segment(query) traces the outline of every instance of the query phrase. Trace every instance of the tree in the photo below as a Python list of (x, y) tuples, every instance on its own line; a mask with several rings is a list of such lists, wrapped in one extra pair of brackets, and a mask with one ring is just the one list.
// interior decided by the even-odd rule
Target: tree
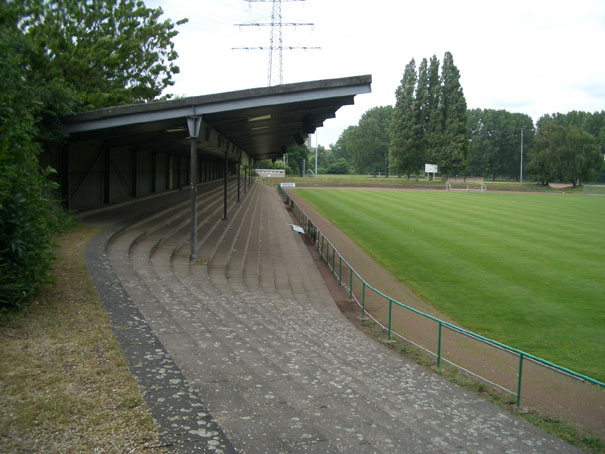
[(336, 143), (332, 147), (333, 155), (334, 159), (344, 158), (346, 162), (353, 162), (353, 144), (355, 131), (358, 126), (354, 125), (346, 128), (340, 135)]
[(392, 115), (392, 119), (390, 131), (390, 137), (389, 158), (391, 171), (400, 175), (415, 172), (420, 168), (419, 158), (418, 137), (415, 127), (416, 123), (416, 117), (414, 111), (414, 95), (416, 87), (417, 79), (415, 60), (413, 58), (406, 66), (400, 86), (396, 90), (396, 102)]
[(173, 85), (172, 76), (180, 71), (174, 63), (177, 57), (172, 40), (177, 34), (174, 26), (186, 23), (185, 19), (174, 24), (171, 20), (159, 21), (163, 9), (147, 8), (141, 0), (63, 0), (52, 2), (41, 0), (25, 0), (18, 9), (20, 30), (32, 44), (41, 58), (34, 62), (35, 68), (47, 80), (59, 80), (75, 93), (78, 103), (78, 111), (122, 104), (146, 102), (156, 99), (166, 87)]
[(318, 173), (325, 173), (326, 169), (335, 161), (334, 153), (332, 148), (335, 145), (331, 145), (331, 148), (326, 148), (322, 145), (318, 145), (317, 150), (318, 157), (317, 160), (318, 169)]
[(391, 127), (391, 139), (390, 154), (392, 170), (400, 174), (415, 172), (421, 169), (423, 162), (437, 164), (447, 179), (447, 172), (458, 172), (465, 167), (468, 150), (467, 125), (467, 110), (465, 98), (459, 81), (460, 75), (450, 52), (446, 52), (440, 77), (439, 73), (439, 61), (434, 55), (429, 62), (423, 59), (416, 74), (414, 59), (406, 66), (401, 84), (396, 91), (396, 100)]
[(415, 123), (413, 127), (412, 134), (414, 145), (420, 166), (426, 161), (425, 154), (426, 156), (428, 145), (427, 128), (430, 116), (429, 103), (429, 85), (428, 62), (424, 58), (418, 68), (418, 79), (413, 107), (415, 118)]
[(388, 167), (389, 129), (393, 110), (392, 106), (380, 106), (368, 110), (362, 116), (358, 124), (345, 129), (332, 149), (334, 159), (345, 159), (349, 168), (358, 173), (369, 173), (386, 172)]
[(48, 85), (31, 74), (31, 62), (39, 57), (28, 41), (16, 28), (15, 11), (10, 5), (4, 4), (0, 11), (0, 75), (2, 82), (0, 86), (0, 312), (20, 306), (43, 284), (51, 280), (50, 269), (53, 258), (50, 246), (53, 233), (65, 219), (57, 203), (51, 196), (52, 187), (45, 177), (49, 171), (40, 172), (37, 156), (42, 148), (36, 140), (37, 135), (36, 118), (42, 104), (40, 100), (50, 96), (57, 87)]
[(539, 129), (545, 124), (552, 121), (559, 125), (566, 126), (574, 125), (585, 130), (585, 131), (589, 133), (596, 139), (597, 143), (602, 150), (605, 150), (605, 111), (591, 113), (578, 111), (572, 111), (565, 114), (560, 113), (549, 115), (545, 115), (538, 120), (537, 127)]
[(338, 159), (328, 166), (327, 171), (328, 174), (348, 174), (349, 172), (348, 164), (344, 158), (338, 158)]
[(357, 127), (353, 131), (350, 144), (352, 157), (352, 163), (356, 172), (362, 174), (369, 173), (386, 172), (388, 164), (388, 156), (390, 139), (389, 134), (389, 129), (392, 117), (393, 107), (386, 105), (372, 108), (365, 112), (362, 116)]
[(528, 115), (517, 113), (511, 113), (504, 110), (482, 109), (468, 110), (468, 123), (470, 142), (467, 171), (474, 175), (489, 176), (504, 176), (510, 178), (518, 178), (520, 173), (520, 157), (521, 131), (523, 130), (524, 153), (527, 154), (531, 148), (535, 132), (532, 119)]
[(458, 70), (454, 63), (451, 52), (445, 52), (441, 77), (442, 81), (440, 111), (440, 115), (442, 131), (442, 143), (437, 155), (437, 163), (441, 171), (447, 178), (447, 174), (460, 171), (464, 166), (468, 151), (467, 124), (467, 107), (462, 88), (459, 81), (460, 75)]
[(0, 311), (22, 304), (44, 283), (49, 281), (52, 258), (50, 247), (52, 237), (67, 217), (51, 194), (53, 187), (45, 177), (55, 171), (51, 169), (39, 169), (38, 155), (43, 142), (61, 140), (61, 117), (81, 110), (125, 103), (152, 101), (164, 88), (172, 84), (171, 76), (179, 71), (173, 63), (177, 56), (171, 40), (176, 34), (172, 21), (160, 22), (161, 9), (148, 9), (141, 1), (125, 0), (63, 0), (59, 1), (35, 0), (0, 0), (0, 165)]
[(553, 181), (565, 181), (575, 185), (582, 181), (586, 181), (597, 176), (600, 172), (603, 164), (603, 157), (594, 137), (583, 129), (575, 125), (563, 125), (552, 119), (541, 122), (535, 141), (534, 149), (529, 158), (528, 169), (544, 184)]
[(304, 163), (304, 168), (309, 168), (307, 163), (311, 154), (309, 150), (306, 145), (301, 145), (299, 146), (295, 146), (289, 149), (288, 150), (288, 165), (290, 166), (294, 173), (303, 176), (303, 161)]
[(426, 146), (425, 157), (426, 163), (436, 163), (438, 154), (442, 144), (442, 127), (440, 115), (441, 81), (440, 83), (439, 69), (440, 63), (437, 57), (433, 55), (430, 60), (428, 72), (427, 103), (426, 101), (428, 111), (425, 115), (426, 121), (426, 126), (425, 130), (426, 138)]

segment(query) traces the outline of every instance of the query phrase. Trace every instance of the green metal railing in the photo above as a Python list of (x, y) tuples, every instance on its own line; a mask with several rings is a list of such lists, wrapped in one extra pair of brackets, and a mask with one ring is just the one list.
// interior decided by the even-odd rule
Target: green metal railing
[[(516, 405), (520, 406), (524, 360), (528, 360), (579, 380), (603, 387), (605, 387), (605, 383), (525, 352), (472, 332), (403, 304), (386, 295), (366, 282), (338, 251), (328, 239), (304, 212), (279, 185), (278, 190), (299, 221), (305, 232), (314, 243), (322, 259), (343, 288), (347, 291), (349, 298), (354, 299), (361, 308), (362, 317), (368, 316), (386, 331), (387, 338), (390, 342), (393, 335), (411, 343), (431, 355), (436, 357), (436, 366), (440, 368), (442, 360), (516, 397)], [(510, 390), (457, 364), (453, 363), (442, 356), (442, 328), (447, 329), (514, 355), (519, 358), (516, 381), (516, 391)], [(437, 344), (436, 353), (395, 332), (392, 328), (392, 315), (393, 305), (400, 307), (436, 323), (437, 327)], [(367, 291), (372, 292), (388, 303), (388, 318), (386, 326), (366, 311)], [(355, 277), (361, 284), (361, 302), (353, 291), (353, 281)], [(345, 273), (343, 281), (343, 264), (349, 271), (348, 281)]]

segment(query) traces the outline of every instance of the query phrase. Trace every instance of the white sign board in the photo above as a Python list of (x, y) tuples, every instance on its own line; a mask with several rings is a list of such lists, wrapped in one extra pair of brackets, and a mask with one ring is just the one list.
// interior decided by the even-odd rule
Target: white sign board
[(283, 188), (295, 188), (296, 186), (294, 182), (283, 182), (285, 183), (280, 183), (280, 187)]
[(425, 173), (433, 173), (433, 174), (438, 172), (438, 165), (434, 164), (425, 164)]

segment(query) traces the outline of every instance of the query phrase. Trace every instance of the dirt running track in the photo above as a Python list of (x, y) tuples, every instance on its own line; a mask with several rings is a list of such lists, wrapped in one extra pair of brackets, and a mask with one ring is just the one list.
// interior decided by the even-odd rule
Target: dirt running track
[[(545, 414), (577, 426), (582, 426), (593, 435), (605, 441), (605, 392), (596, 386), (584, 383), (528, 361), (524, 361), (522, 383), (522, 409), (537, 409)], [(397, 301), (448, 322), (453, 321), (427, 304), (394, 277), (348, 237), (295, 193), (288, 189), (288, 194), (311, 219), (352, 267), (371, 285)], [(468, 369), (509, 390), (516, 392), (519, 361), (518, 357), (455, 333), (449, 330), (442, 330), (442, 355), (449, 360)], [(392, 317), (392, 329), (435, 353), (437, 348), (438, 327), (435, 322), (394, 305)], [(386, 327), (388, 317), (388, 302), (383, 298), (378, 298), (366, 292), (366, 309)], [(352, 289), (361, 301), (361, 284), (355, 282)], [(328, 188), (303, 188), (307, 190), (319, 190)]]

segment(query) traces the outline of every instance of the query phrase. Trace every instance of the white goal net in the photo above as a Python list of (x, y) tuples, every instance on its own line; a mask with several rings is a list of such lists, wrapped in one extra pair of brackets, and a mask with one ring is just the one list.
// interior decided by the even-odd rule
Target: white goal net
[(486, 186), (484, 183), (476, 184), (451, 184), (450, 182), (446, 182), (446, 191), (449, 192), (486, 192)]
[(605, 196), (605, 185), (584, 185), (583, 190), (584, 188), (584, 195), (596, 195)]

